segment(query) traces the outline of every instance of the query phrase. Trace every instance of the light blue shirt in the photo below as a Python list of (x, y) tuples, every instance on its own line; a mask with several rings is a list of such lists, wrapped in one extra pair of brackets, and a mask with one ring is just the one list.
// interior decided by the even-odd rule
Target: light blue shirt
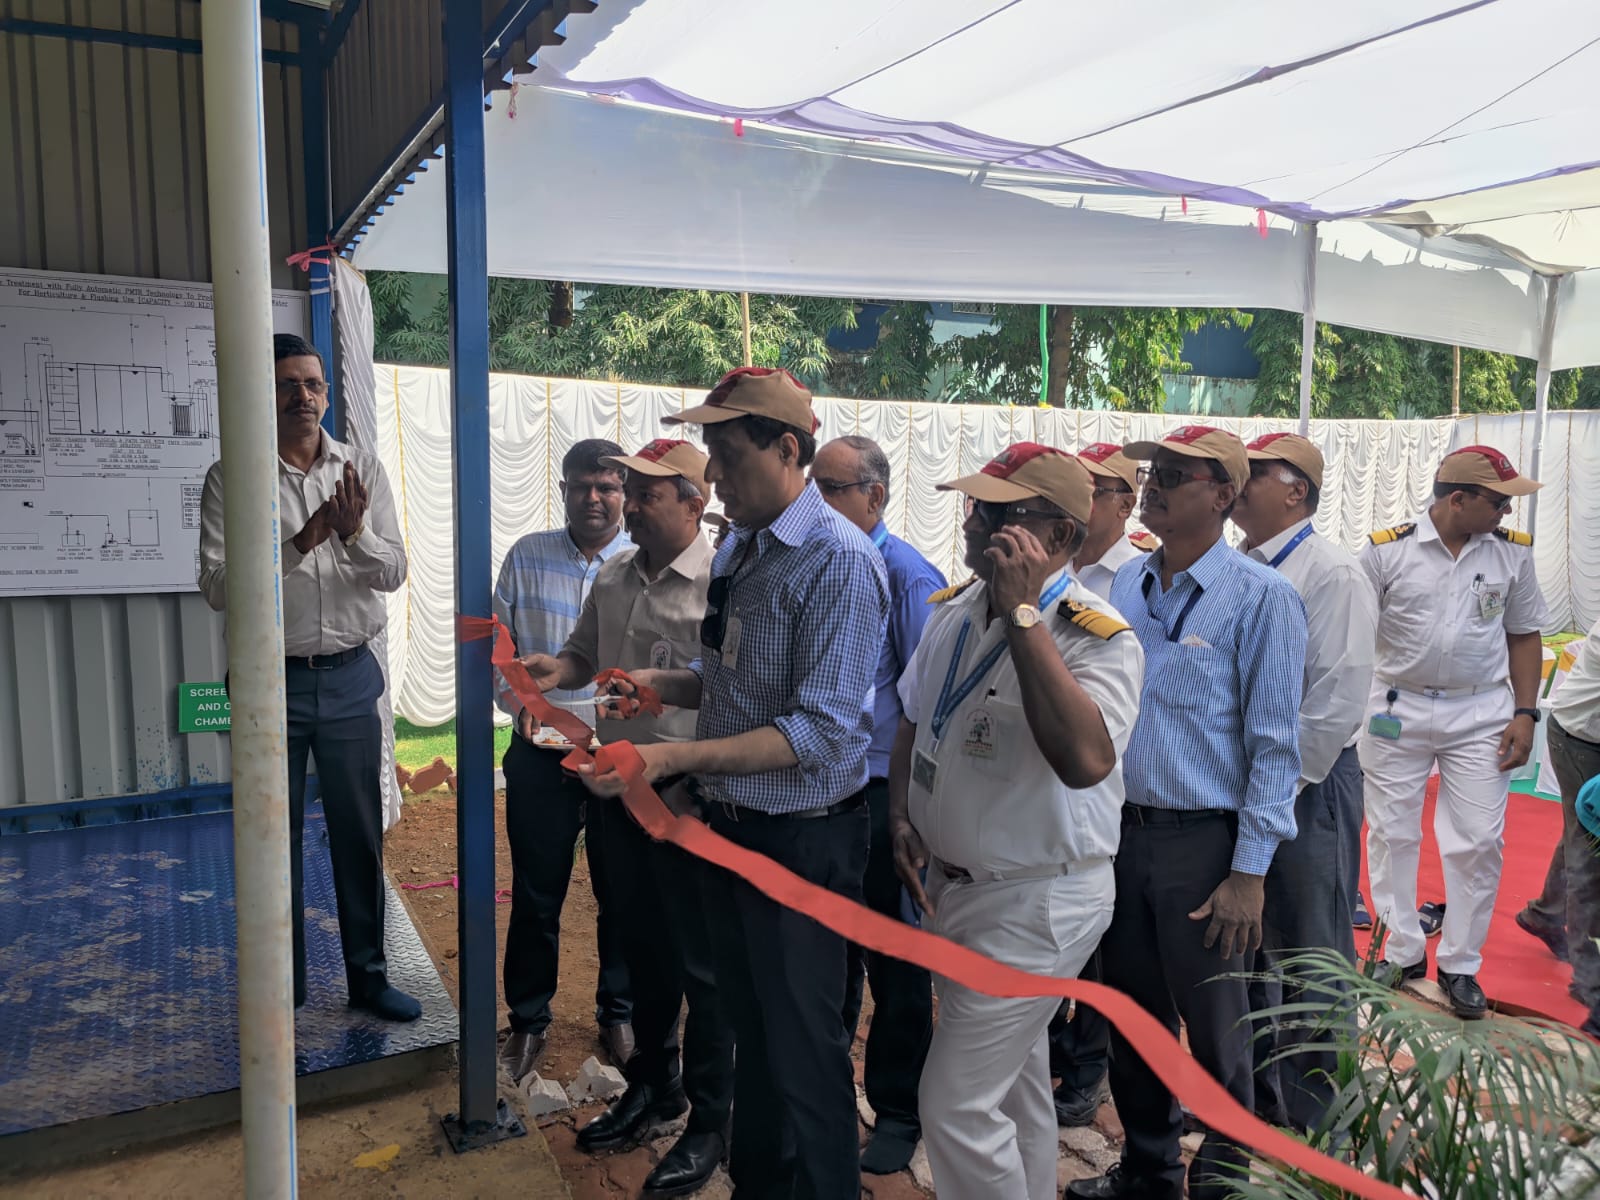
[[(514, 544), (502, 564), (493, 598), (494, 612), (511, 631), (518, 655), (560, 653), (579, 618), (583, 604), (602, 565), (615, 554), (632, 546), (631, 539), (620, 527), (615, 538), (591, 559), (586, 559), (564, 527), (525, 535)], [(497, 704), (514, 717), (522, 706), (506, 688), (497, 671)], [(573, 690), (554, 690), (548, 695), (555, 700), (585, 699), (594, 693), (592, 687)]]
[(1123, 759), (1125, 794), (1130, 804), (1177, 811), (1226, 810), (1239, 813), (1232, 869), (1252, 875), (1266, 875), (1279, 841), (1295, 838), (1294, 802), (1299, 778), (1298, 727), (1307, 639), (1306, 609), (1294, 588), (1279, 572), (1238, 554), (1221, 538), (1188, 569), (1174, 575), (1171, 589), (1163, 591), (1160, 576), (1164, 549), (1122, 566), (1113, 583), (1110, 600), (1132, 626), (1145, 651), (1145, 666), (1139, 714)]
[(872, 535), (875, 542), (882, 537), (881, 552), (887, 572), (891, 601), (890, 615), (874, 681), (874, 730), (868, 756), (869, 777), (880, 779), (888, 778), (889, 762), (902, 711), (897, 685), (917, 646), (933, 606), (928, 603), (929, 597), (947, 584), (941, 572), (910, 544), (888, 533), (881, 521)]
[(701, 786), (714, 797), (773, 815), (825, 807), (857, 793), (868, 782), (867, 755), (873, 727), (873, 680), (885, 634), (890, 603), (883, 558), (867, 536), (828, 506), (810, 483), (769, 527), (757, 532), (735, 524), (713, 562), (711, 595), (717, 594), (719, 577), (733, 576), (726, 611), (739, 630), (736, 657), (725, 635), (722, 647), (702, 646), (702, 657), (690, 665), (704, 683), (695, 738), (702, 740), (730, 737), (772, 724), (786, 736), (799, 762), (796, 767), (744, 776), (701, 775)]

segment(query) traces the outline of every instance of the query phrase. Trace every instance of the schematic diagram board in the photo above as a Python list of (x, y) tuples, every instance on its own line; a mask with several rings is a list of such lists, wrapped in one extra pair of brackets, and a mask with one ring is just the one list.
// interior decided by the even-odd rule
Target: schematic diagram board
[[(219, 453), (212, 296), (206, 285), (0, 269), (0, 595), (193, 591), (196, 585), (201, 493), (205, 473)], [(272, 298), (275, 330), (304, 334), (308, 323), (306, 296), (283, 291)]]

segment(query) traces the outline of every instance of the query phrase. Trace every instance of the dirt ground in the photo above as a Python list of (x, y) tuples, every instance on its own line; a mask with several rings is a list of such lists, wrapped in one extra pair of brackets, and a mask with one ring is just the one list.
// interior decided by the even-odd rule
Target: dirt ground
[[(598, 964), (595, 942), (596, 909), (584, 856), (579, 853), (563, 913), (559, 988), (554, 1000), (547, 1055), (540, 1073), (564, 1085), (572, 1081), (585, 1058), (595, 1054), (605, 1061), (593, 1015), (593, 996)], [(627, 1152), (592, 1156), (575, 1147), (576, 1129), (604, 1109), (601, 1104), (575, 1109), (542, 1129), (575, 1200), (638, 1196), (644, 1178), (672, 1142), (668, 1137)], [(449, 792), (437, 792), (408, 800), (404, 817), (386, 838), (385, 859), (392, 878), (400, 884), (448, 880), (455, 871), (455, 805)], [(457, 941), (455, 893), (451, 888), (400, 891), (453, 996), (459, 983), (454, 969)], [(908, 1171), (892, 1177), (865, 1177), (867, 1194), (875, 1200), (916, 1200), (927, 1195)], [(504, 837), (504, 794), (496, 793), (497, 887), (508, 887), (511, 876), (509, 850)], [(497, 904), (497, 945), (503, 955), (510, 903)], [(713, 1200), (730, 1193), (721, 1171), (700, 1196)], [(862, 1042), (858, 1040), (853, 1052), (860, 1081)], [(863, 1033), (871, 1002), (868, 995), (864, 1006)]]

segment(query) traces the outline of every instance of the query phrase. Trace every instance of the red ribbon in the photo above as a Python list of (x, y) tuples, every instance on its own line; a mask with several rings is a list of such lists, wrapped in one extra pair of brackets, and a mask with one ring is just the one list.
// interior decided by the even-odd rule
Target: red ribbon
[(1267, 238), (1269, 235), (1267, 215), (1264, 209), (1257, 209), (1257, 227), (1259, 235), (1263, 238)]
[(542, 723), (558, 729), (576, 747), (562, 762), (569, 769), (592, 764), (600, 774), (614, 769), (628, 782), (623, 802), (630, 815), (655, 839), (668, 842), (712, 864), (729, 870), (781, 905), (801, 913), (852, 942), (924, 968), (984, 994), (1001, 997), (1057, 997), (1087, 1003), (1114, 1025), (1166, 1087), (1210, 1128), (1223, 1135), (1366, 1200), (1409, 1200), (1401, 1190), (1366, 1176), (1351, 1165), (1320, 1153), (1263, 1121), (1242, 1106), (1196, 1062), (1166, 1028), (1123, 993), (1100, 983), (1033, 975), (995, 961), (941, 937), (880, 914), (798, 876), (767, 857), (734, 844), (691, 817), (673, 815), (643, 776), (643, 761), (633, 744), (617, 741), (588, 754), (590, 728), (574, 714), (548, 704), (516, 658), (507, 628), (497, 619), (459, 617), (457, 630), (464, 641), (494, 636), (493, 661), (523, 705)]
[(331, 265), (331, 255), (337, 250), (330, 242), (289, 255), (284, 261), (292, 267), (298, 267), (304, 272), (309, 273), (310, 266), (314, 263), (326, 266)]

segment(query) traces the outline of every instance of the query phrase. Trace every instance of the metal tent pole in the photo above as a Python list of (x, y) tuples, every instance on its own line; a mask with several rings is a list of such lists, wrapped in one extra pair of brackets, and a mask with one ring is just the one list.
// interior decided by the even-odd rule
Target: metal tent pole
[[(1554, 334), (1558, 310), (1558, 295), (1564, 275), (1543, 276), (1545, 290), (1543, 319), (1540, 330), (1539, 355), (1537, 364), (1534, 439), (1528, 470), (1529, 477), (1539, 479), (1547, 422)], [(1537, 491), (1528, 498), (1527, 532), (1535, 534), (1539, 495)]]
[[(445, 54), (448, 278), (457, 613), (485, 620), (491, 616), (491, 555), (488, 297), (482, 0), (446, 0), (443, 7)], [(460, 1112), (444, 1117), (445, 1132), (458, 1152), (526, 1132), (496, 1093), (496, 1022), (495, 829), (493, 803), (493, 673), (489, 640), (458, 641), (456, 683), (458, 921), (460, 988)]]
[(248, 1200), (280, 1200), (296, 1195), (294, 1026), (291, 947), (290, 875), (276, 444), (268, 219), (264, 156), (261, 23), (259, 0), (202, 6), (202, 68), (221, 445), (227, 488), (224, 531), (228, 567), (227, 614), (232, 735), (238, 986), (244, 1193)]
[(1312, 406), (1312, 388), (1314, 348), (1316, 333), (1315, 292), (1316, 263), (1318, 243), (1318, 226), (1316, 222), (1301, 224), (1301, 234), (1305, 238), (1304, 257), (1302, 348), (1301, 359), (1299, 405), (1299, 434), (1308, 437)]

